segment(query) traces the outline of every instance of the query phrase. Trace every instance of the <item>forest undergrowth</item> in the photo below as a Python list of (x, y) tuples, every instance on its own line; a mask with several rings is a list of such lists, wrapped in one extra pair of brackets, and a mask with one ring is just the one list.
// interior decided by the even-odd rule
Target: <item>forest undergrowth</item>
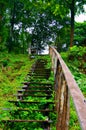
[[(22, 84), (21, 83), (28, 80), (29, 82), (29, 79), (27, 79), (27, 75), (29, 71), (30, 70), (32, 65), (35, 61), (36, 60), (41, 58), (42, 61), (42, 57), (46, 62), (47, 59), (47, 65), (45, 67), (50, 70), (51, 68), (50, 56), (35, 56), (34, 60), (29, 59), (28, 56), (24, 55), (12, 55), (8, 54), (7, 58), (6, 55), (1, 58), (2, 59), (0, 63), (1, 63), (1, 74), (2, 74), (4, 78), (2, 78), (1, 86), (2, 86), (0, 90), (2, 91), (2, 95), (0, 95), (2, 102), (3, 103), (0, 103), (1, 106), (0, 107), (1, 108), (0, 111), (1, 115), (0, 116), (0, 120), (7, 120), (11, 118), (14, 119), (15, 115), (15, 113), (13, 116), (12, 112), (10, 116), (9, 108), (11, 108), (13, 110), (17, 110), (17, 107), (14, 105), (9, 103), (8, 100), (16, 100), (16, 97), (13, 95), (17, 93), (17, 91)], [(27, 127), (31, 127), (32, 130), (38, 130), (37, 127), (38, 129), (39, 124), (37, 125), (33, 123), (31, 124), (25, 125), (23, 122), (22, 125), (20, 125), (16, 124), (14, 128), (12, 129), (15, 130), (19, 129), (22, 130), (24, 126), (24, 129), (26, 129), (26, 126), (28, 130), (30, 129)], [(42, 114), (38, 113), (30, 114), (29, 116), (31, 117), (28, 117), (28, 112), (25, 112), (21, 115), (24, 120), (24, 118), (26, 119), (30, 118), (39, 119), (43, 119), (43, 120), (47, 118), (48, 117), (44, 117)], [(54, 82), (53, 73), (51, 73), (49, 79), (43, 79), (42, 82), (44, 83), (48, 83), (48, 82), (52, 84), (52, 86)], [(54, 124), (52, 125), (51, 126), (53, 130), (55, 130), (55, 127), (56, 113), (50, 113), (49, 117), (50, 116), (53, 121), (54, 119)], [(38, 107), (37, 105), (30, 106), (28, 106), (32, 109), (30, 110), (37, 109), (38, 109)], [(27, 97), (27, 100), (31, 101), (35, 101), (34, 100), (31, 96)], [(4, 125), (1, 121), (0, 130), (2, 130), (4, 127)], [(45, 102), (47, 102), (47, 99), (46, 98), (42, 98), (41, 101), (43, 100), (43, 104)], [(54, 97), (53, 98), (54, 94), (52, 94), (52, 99), (51, 97), (48, 101), (52, 101)], [(39, 79), (35, 79), (35, 81), (39, 82)], [(3, 82), (5, 82), (4, 88), (3, 86)], [(50, 108), (54, 107), (51, 104)], [(19, 118), (18, 114), (16, 118)], [(39, 128), (39, 130), (43, 130), (40, 128)], [(30, 111), (31, 113), (33, 112), (31, 111)], [(6, 79), (5, 81), (3, 80)], [(6, 88), (6, 92), (5, 90)], [(35, 99), (36, 101), (36, 98)]]
[[(71, 48), (66, 52), (62, 52), (61, 55), (68, 67), (73, 75), (73, 76), (77, 83), (85, 98), (86, 98), (86, 47), (80, 47), (82, 46), (76, 47), (78, 46), (74, 46)], [(70, 100), (70, 119), (69, 126), (69, 130), (81, 130), (78, 120), (77, 114), (75, 110), (74, 104), (72, 98)]]
[(14, 96), (19, 88), (19, 86), (23, 85), (21, 84), (24, 80), (25, 77), (29, 71), (30, 67), (31, 69), (31, 65), (32, 65), (34, 60), (30, 60), (28, 56), (25, 54), (15, 54), (11, 53), (11, 54), (6, 53), (2, 53), (0, 56), (0, 119), (2, 119), (2, 118), (7, 116), (8, 117), (7, 113), (5, 112), (3, 112), (2, 108), (12, 107), (13, 106), (9, 106), (12, 104), (9, 104), (8, 100), (14, 99), (17, 97), (15, 96)]
[(73, 46), (72, 49), (71, 47), (69, 51), (68, 49), (68, 51), (64, 53), (65, 52), (61, 53), (61, 54), (64, 60), (71, 71), (79, 87), (83, 93), (86, 98), (86, 47), (80, 47), (82, 46), (76, 47), (78, 46)]

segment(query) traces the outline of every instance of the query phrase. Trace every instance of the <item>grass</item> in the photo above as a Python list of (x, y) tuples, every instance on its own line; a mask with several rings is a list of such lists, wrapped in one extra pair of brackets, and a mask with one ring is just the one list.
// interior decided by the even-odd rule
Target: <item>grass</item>
[[(29, 104), (29, 107), (28, 105), (19, 103), (19, 106), (23, 107), (27, 107), (27, 108), (31, 109), (31, 111), (30, 112), (24, 111), (16, 114), (17, 111), (17, 107), (12, 104), (11, 104), (8, 102), (7, 101), (12, 99), (13, 101), (14, 97), (13, 94), (16, 94), (19, 87), (19, 86), (23, 85), (20, 83), (23, 82), (25, 77), (27, 74), (33, 62), (33, 59), (32, 61), (25, 55), (14, 55), (14, 58), (12, 58), (9, 54), (9, 58), (6, 57), (5, 60), (3, 56), (1, 63), (1, 71), (3, 78), (1, 75), (1, 87), (2, 85), (1, 92), (2, 90), (1, 100), (3, 99), (3, 101), (0, 105), (3, 106), (4, 110), (1, 109), (0, 112), (1, 114), (0, 119), (4, 120), (11, 119), (15, 119), (15, 118), (19, 119), (19, 115), (21, 115), (22, 119), (34, 119), (43, 120), (47, 120), (48, 117), (43, 114), (40, 112), (35, 112), (32, 114), (33, 111), (32, 110), (37, 109), (41, 108), (40, 107), (40, 104), (39, 107), (35, 104)], [(16, 129), (20, 129), (20, 130), (24, 128), (25, 129), (29, 129), (28, 127), (35, 130), (43, 130), (40, 127), (39, 122), (38, 124), (34, 122), (35, 123), (27, 123), (29, 124), (23, 123), (20, 126), (20, 123), (14, 123), (14, 127), (9, 124), (12, 129), (12, 126), (14, 130)], [(50, 99), (42, 98), (35, 97), (35, 98), (29, 96), (24, 98), (26, 99), (24, 100), (31, 101), (36, 101), (34, 100), (40, 101), (41, 106), (42, 108), (47, 101), (51, 101), (52, 102), (54, 98), (54, 93), (53, 93), (51, 98)], [(50, 57), (48, 56), (36, 56), (36, 61), (37, 59), (42, 60), (43, 58), (46, 62), (47, 59), (47, 65), (45, 65), (45, 69), (50, 69), (51, 67), (50, 61)], [(49, 116), (50, 119), (54, 121), (52, 125), (51, 126), (53, 130), (55, 129), (56, 113), (50, 113)], [(52, 72), (49, 79), (42, 79), (43, 84), (44, 83), (48, 83), (48, 82), (52, 84), (54, 83), (53, 73)], [(10, 108), (14, 110), (16, 110), (16, 112), (10, 113), (8, 108)], [(51, 109), (53, 108), (52, 104), (50, 104), (49, 107)], [(4, 128), (3, 123), (1, 125), (2, 129)], [(34, 81), (37, 81), (39, 79), (34, 79)], [(4, 67), (2, 67), (2, 66), (4, 63)], [(39, 81), (41, 81), (40, 78)], [(3, 87), (4, 84), (4, 89)], [(3, 97), (4, 95), (4, 99)], [(6, 110), (7, 108), (7, 112)]]
[(0, 55), (0, 108), (8, 107), (7, 106), (7, 102), (8, 100), (16, 98), (14, 95), (22, 84), (21, 84), (24, 80), (25, 76), (26, 76), (30, 69), (32, 64), (33, 64), (33, 60), (30, 60), (28, 56), (23, 54), (17, 54), (19, 55), (15, 54), (17, 55), (13, 54), (7, 54), (3, 53), (5, 54)]

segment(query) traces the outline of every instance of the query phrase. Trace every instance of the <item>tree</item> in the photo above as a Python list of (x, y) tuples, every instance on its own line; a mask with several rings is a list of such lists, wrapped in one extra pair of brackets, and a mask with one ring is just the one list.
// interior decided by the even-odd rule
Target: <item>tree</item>
[[(85, 2), (85, 0), (81, 1), (83, 0), (59, 0), (60, 1), (54, 0), (50, 0), (49, 2), (44, 0), (36, 0), (38, 1), (30, 0), (8, 0), (10, 1), (4, 0), (6, 1), (1, 0), (0, 3), (4, 5), (4, 9), (1, 8), (2, 12), (0, 16), (1, 29), (0, 34), (0, 40), (3, 39), (2, 45), (3, 47), (5, 46), (10, 53), (12, 51), (17, 52), (21, 52), (25, 53), (28, 47), (28, 44), (31, 43), (33, 47), (34, 46), (37, 46), (38, 51), (39, 50), (43, 48), (46, 44), (51, 44), (51, 42), (55, 42), (55, 45), (58, 46), (58, 50), (61, 51), (63, 48), (65, 42), (68, 47), (69, 41), (69, 25), (71, 25), (71, 40), (70, 45), (71, 47), (73, 43), (74, 29), (74, 17), (77, 11), (79, 12), (80, 10), (83, 11), (83, 5)], [(70, 12), (71, 14), (71, 19), (70, 21), (69, 14)], [(6, 2), (7, 4), (7, 5), (5, 4)], [(32, 31), (27, 31), (30, 30)]]
[[(33, 34), (34, 34), (32, 39), (33, 39), (37, 40), (32, 42), (34, 43), (34, 42), (38, 43), (36, 45), (39, 43), (41, 43), (41, 41), (44, 43), (50, 44), (51, 42), (55, 42), (55, 45), (58, 46), (58, 50), (60, 51), (62, 47), (61, 43), (62, 44), (64, 44), (65, 40), (66, 39), (62, 38), (66, 36), (64, 32), (64, 30), (66, 30), (68, 29), (66, 29), (69, 25), (69, 19), (67, 15), (69, 11), (67, 10), (69, 9), (66, 10), (63, 5), (61, 5), (55, 1), (50, 0), (52, 1), (48, 2), (44, 2), (44, 3), (42, 2), (38, 3), (38, 5), (40, 4), (38, 12), (39, 12), (38, 15), (36, 14), (38, 17), (36, 20), (36, 23), (34, 27)], [(67, 31), (66, 32), (66, 34), (70, 35), (67, 32)], [(36, 3), (36, 8), (37, 6), (37, 5)], [(63, 36), (62, 34), (63, 32)], [(40, 38), (40, 42), (39, 40)]]
[(72, 0), (68, 1), (70, 0), (64, 0), (66, 1), (62, 0), (57, 1), (55, 0), (53, 1), (57, 4), (53, 7), (55, 7), (53, 10), (53, 12), (57, 15), (59, 13), (61, 17), (62, 15), (62, 18), (66, 16), (70, 13), (71, 17), (70, 22), (71, 20), (70, 25), (70, 47), (73, 46), (74, 32), (74, 24), (75, 20), (74, 22), (75, 14), (82, 12), (84, 12), (84, 5), (86, 2), (86, 0)]
[(75, 10), (75, 0), (72, 0), (70, 5), (71, 17), (71, 28), (70, 41), (70, 46), (71, 48), (73, 44), (74, 34), (74, 22)]
[(5, 19), (6, 19), (7, 22), (7, 19), (5, 17), (6, 15), (6, 9), (8, 5), (7, 0), (2, 1), (4, 0), (0, 0), (0, 51), (3, 51), (5, 48), (5, 43), (7, 36), (7, 30), (5, 24)]
[(78, 11), (78, 13), (83, 12), (84, 12), (84, 10), (83, 6), (86, 2), (86, 0), (72, 0), (70, 1), (66, 0), (66, 6), (69, 7), (71, 15), (71, 28), (70, 41), (70, 47), (74, 46), (73, 45), (74, 35), (74, 23), (75, 21), (74, 22), (75, 15)]

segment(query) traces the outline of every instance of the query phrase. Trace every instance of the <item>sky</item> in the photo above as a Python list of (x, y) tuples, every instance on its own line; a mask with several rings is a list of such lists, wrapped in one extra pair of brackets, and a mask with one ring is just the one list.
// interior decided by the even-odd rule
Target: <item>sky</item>
[(75, 21), (78, 22), (82, 22), (86, 21), (86, 5), (84, 5), (84, 9), (85, 13), (78, 15), (80, 16), (75, 16)]
[(80, 15), (75, 17), (75, 21), (77, 22), (81, 22), (86, 21), (86, 14), (80, 14)]

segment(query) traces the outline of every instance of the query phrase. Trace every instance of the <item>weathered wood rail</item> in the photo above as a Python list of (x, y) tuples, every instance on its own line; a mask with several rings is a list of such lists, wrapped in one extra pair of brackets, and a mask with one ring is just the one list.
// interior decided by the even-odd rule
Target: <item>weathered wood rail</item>
[(82, 130), (86, 130), (86, 104), (85, 99), (77, 84), (68, 68), (62, 59), (60, 55), (56, 50), (55, 48), (50, 46), (49, 51), (50, 55), (52, 59), (52, 69), (54, 73), (55, 79), (55, 93), (56, 109), (58, 114), (58, 118), (56, 128), (56, 130), (68, 130), (69, 119), (70, 107), (70, 96), (72, 97), (75, 107), (78, 117), (80, 124)]

